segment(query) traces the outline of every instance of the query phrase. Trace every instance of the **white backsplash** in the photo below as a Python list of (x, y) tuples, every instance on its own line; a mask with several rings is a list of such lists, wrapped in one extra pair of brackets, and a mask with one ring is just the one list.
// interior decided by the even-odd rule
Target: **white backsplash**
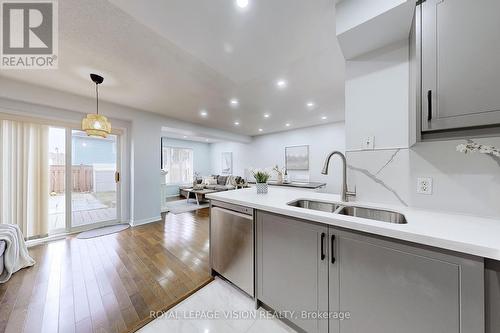
[[(410, 149), (396, 149), (365, 151), (351, 151), (347, 153), (349, 168), (348, 184), (350, 188), (356, 187), (358, 200), (387, 203), (413, 207), (498, 218), (500, 218), (500, 158), (494, 156), (477, 153), (465, 154), (456, 151), (456, 146), (461, 143), (467, 143), (466, 139), (445, 141), (418, 143)], [(433, 195), (417, 194), (416, 190), (418, 177), (431, 177), (433, 181)], [(489, 138), (473, 139), (474, 142), (500, 147), (500, 138)]]

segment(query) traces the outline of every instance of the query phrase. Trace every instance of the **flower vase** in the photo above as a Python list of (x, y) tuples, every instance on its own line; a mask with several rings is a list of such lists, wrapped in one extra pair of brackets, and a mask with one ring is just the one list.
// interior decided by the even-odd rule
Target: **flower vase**
[(277, 179), (276, 183), (279, 184), (283, 184), (283, 175), (282, 173), (278, 173), (277, 175)]
[(268, 192), (268, 184), (266, 183), (256, 183), (257, 194), (267, 194)]

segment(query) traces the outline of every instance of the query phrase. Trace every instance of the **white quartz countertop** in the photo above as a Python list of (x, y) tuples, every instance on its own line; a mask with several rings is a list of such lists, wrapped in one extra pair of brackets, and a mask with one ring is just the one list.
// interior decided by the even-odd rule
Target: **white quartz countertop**
[(479, 217), (416, 209), (398, 206), (360, 202), (351, 202), (347, 204), (396, 211), (405, 215), (408, 224), (396, 224), (343, 215), (311, 210), (297, 207), (288, 206), (287, 203), (298, 199), (317, 200), (331, 202), (340, 202), (340, 195), (270, 187), (268, 194), (257, 194), (255, 188), (252, 188), (208, 194), (207, 198), (249, 207), (256, 209), (294, 217), (373, 234), (464, 253), (492, 259), (500, 260), (500, 220)]

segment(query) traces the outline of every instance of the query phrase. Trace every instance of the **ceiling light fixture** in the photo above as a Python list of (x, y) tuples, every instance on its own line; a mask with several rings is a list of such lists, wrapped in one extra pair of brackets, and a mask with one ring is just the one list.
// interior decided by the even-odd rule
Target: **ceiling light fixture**
[(240, 8), (244, 9), (245, 8), (249, 5), (249, 0), (236, 0), (236, 5)]
[(261, 128), (258, 129), (259, 132), (263, 132), (263, 129)]
[(230, 100), (230, 105), (234, 107), (236, 107), (240, 104), (239, 103), (238, 99), (234, 98)]
[(327, 120), (327, 116), (322, 116), (321, 119), (323, 120)]
[(283, 79), (279, 79), (276, 83), (277, 87), (281, 89), (283, 89), (287, 87), (288, 83), (287, 81)]
[(184, 139), (188, 138), (186, 137), (188, 136), (183, 136)]
[(223, 46), (224, 52), (228, 54), (232, 54), (234, 51), (234, 49), (232, 45), (228, 43), (224, 43)]
[(82, 130), (86, 132), (88, 136), (92, 136), (106, 138), (111, 132), (111, 124), (105, 116), (99, 115), (99, 107), (98, 100), (99, 102), (98, 85), (104, 81), (102, 76), (95, 74), (90, 74), (91, 80), (95, 83), (96, 87), (96, 114), (87, 114), (86, 118), (82, 119), (82, 123), (81, 124)]
[(286, 127), (290, 127), (292, 125), (290, 123), (286, 123), (285, 125)]
[(268, 113), (266, 113), (262, 116), (267, 119), (268, 118), (270, 117), (270, 114)]
[(312, 109), (314, 109), (316, 106), (317, 105), (313, 102), (307, 102), (307, 105), (306, 103), (307, 108)]
[(235, 121), (234, 124), (235, 126), (239, 126), (241, 124), (237, 121)]
[(206, 110), (202, 110), (201, 109), (200, 114), (202, 117), (207, 117), (208, 115), (207, 111)]

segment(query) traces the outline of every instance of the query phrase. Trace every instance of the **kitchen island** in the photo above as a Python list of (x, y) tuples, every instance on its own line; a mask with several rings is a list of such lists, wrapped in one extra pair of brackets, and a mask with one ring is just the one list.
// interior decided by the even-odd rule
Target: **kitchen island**
[[(255, 236), (255, 291), (252, 297), (265, 308), (288, 313), (284, 320), (296, 330), (310, 332), (434, 332), (478, 333), (485, 332), (484, 263), (486, 258), (500, 260), (500, 223), (492, 219), (360, 202), (341, 203), (338, 195), (270, 188), (267, 195), (258, 194), (252, 189), (207, 195), (213, 204), (217, 202), (241, 206), (254, 210)], [(391, 223), (288, 205), (299, 199), (328, 203), (396, 211), (404, 215), (406, 223)], [(345, 318), (346, 311), (351, 315), (350, 319)]]

